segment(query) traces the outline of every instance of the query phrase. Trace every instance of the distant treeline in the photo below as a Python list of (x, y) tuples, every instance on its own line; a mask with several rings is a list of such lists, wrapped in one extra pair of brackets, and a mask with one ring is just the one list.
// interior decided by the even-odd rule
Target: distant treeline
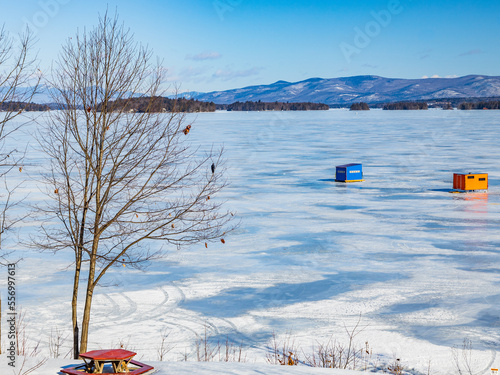
[(450, 105), (454, 107), (459, 108), (462, 103), (473, 103), (475, 104), (481, 102), (500, 101), (500, 97), (491, 97), (465, 98), (461, 97), (463, 98), (447, 98), (428, 100), (426, 101), (430, 104), (434, 103), (441, 103), (446, 102), (450, 103)]
[(50, 110), (50, 106), (43, 104), (27, 103), (21, 102), (4, 102), (0, 103), (0, 111), (7, 111), (11, 112), (22, 111), (45, 111)]
[(389, 103), (384, 105), (383, 108), (385, 110), (427, 110), (429, 105), (425, 102), (398, 102), (396, 103)]
[(269, 102), (262, 102), (260, 101), (256, 102), (249, 101), (245, 102), (236, 102), (232, 104), (217, 104), (216, 108), (220, 110), (235, 111), (297, 111), (320, 110), (328, 110), (329, 106), (325, 104), (321, 103), (317, 103), (303, 102), (299, 103)]
[(350, 110), (353, 111), (366, 110), (370, 110), (370, 109), (367, 103), (363, 102), (358, 102), (360, 103), (354, 103), (350, 106)]
[[(460, 105), (464, 103), (473, 103), (475, 107), (480, 103), (500, 101), (500, 97), (483, 97), (473, 98), (457, 97), (452, 98), (426, 99), (425, 101), (428, 105), (429, 108), (437, 108), (448, 109), (459, 108), (460, 110)], [(385, 102), (379, 102), (375, 103), (370, 103), (370, 108), (382, 108), (388, 104), (390, 104)], [(480, 110), (485, 107), (479, 107)], [(423, 102), (422, 100), (418, 102)]]
[[(152, 112), (212, 112), (216, 110), (239, 111), (292, 111), (325, 110), (332, 108), (343, 108), (350, 107), (352, 111), (365, 110), (372, 108), (382, 108), (386, 110), (424, 110), (431, 108), (453, 109), (455, 107), (461, 110), (500, 109), (500, 97), (484, 98), (454, 98), (434, 99), (423, 102), (370, 103), (362, 102), (347, 104), (333, 104), (329, 105), (321, 103), (301, 102), (302, 103), (249, 101), (245, 102), (236, 102), (232, 104), (219, 104), (183, 98), (173, 99), (162, 97), (155, 97), (153, 101), (148, 97), (126, 99), (108, 102), (108, 110), (124, 110), (132, 112), (145, 112), (149, 105)], [(64, 106), (55, 103), (43, 104), (16, 102), (5, 102), (0, 104), (0, 111), (46, 111), (52, 109), (64, 109)], [(100, 104), (97, 110), (101, 110)]]
[[(134, 98), (124, 99), (108, 102), (108, 110), (115, 111), (126, 111), (142, 113), (147, 111), (152, 112), (214, 112), (216, 109), (216, 105), (212, 102), (204, 102), (191, 99), (177, 98), (179, 99), (173, 99), (162, 97), (142, 97), (138, 98)], [(98, 106), (98, 110), (102, 110), (102, 104)]]
[(474, 110), (481, 109), (496, 110), (500, 109), (500, 101), (488, 101), (486, 102), (467, 102), (461, 103), (458, 107), (458, 109), (463, 110)]

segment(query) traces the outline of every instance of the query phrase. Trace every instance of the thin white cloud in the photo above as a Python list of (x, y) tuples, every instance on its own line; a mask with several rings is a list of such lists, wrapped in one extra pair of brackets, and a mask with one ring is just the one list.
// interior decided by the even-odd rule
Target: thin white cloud
[(190, 66), (183, 68), (180, 72), (180, 76), (187, 80), (193, 79), (203, 75), (207, 72), (207, 68), (197, 68)]
[(434, 51), (433, 50), (432, 48), (428, 48), (424, 49), (417, 53), (420, 54), (427, 54)]
[(163, 72), (165, 79), (166, 82), (175, 82), (179, 81), (180, 77), (179, 76), (176, 72), (176, 69), (173, 67), (163, 68)]
[(474, 55), (483, 53), (484, 52), (480, 49), (472, 49), (474, 50), (467, 51), (462, 53), (458, 55), (460, 57)]
[(205, 81), (209, 78), (206, 77), (208, 70), (208, 68), (204, 67), (198, 67), (188, 66), (181, 69), (182, 70), (177, 70), (174, 68), (169, 69), (170, 74), (166, 76), (166, 82), (194, 82)]
[(212, 78), (221, 80), (226, 81), (232, 80), (238, 78), (247, 77), (251, 76), (256, 75), (263, 69), (258, 67), (254, 67), (246, 70), (233, 70), (229, 68), (217, 70), (213, 75)]
[(187, 55), (186, 58), (187, 60), (202, 61), (209, 60), (213, 60), (221, 58), (222, 56), (219, 52), (213, 51), (204, 51), (206, 52), (202, 52), (195, 55)]
[(432, 48), (427, 48), (422, 50), (418, 52), (417, 53), (417, 54), (420, 60), (426, 59), (430, 57), (431, 57), (433, 50)]

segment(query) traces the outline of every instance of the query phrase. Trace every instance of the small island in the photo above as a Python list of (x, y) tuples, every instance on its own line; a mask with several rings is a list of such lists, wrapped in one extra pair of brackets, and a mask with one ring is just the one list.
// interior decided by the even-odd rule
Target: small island
[(350, 110), (353, 111), (363, 111), (370, 110), (370, 109), (367, 103), (363, 102), (358, 102), (360, 103), (354, 103), (350, 106)]
[(491, 110), (496, 110), (500, 109), (500, 101), (482, 101), (478, 102), (465, 102), (461, 103), (458, 107), (458, 109), (463, 110), (480, 110), (484, 109)]
[(395, 103), (388, 103), (383, 106), (383, 110), (428, 110), (428, 104), (425, 102), (397, 102)]
[(49, 106), (45, 104), (40, 104), (21, 102), (12, 102), (8, 101), (10, 102), (1, 102), (0, 105), (0, 111), (15, 112), (24, 111), (28, 112), (29, 111), (46, 111), (51, 110)]
[[(216, 109), (216, 105), (212, 102), (205, 102), (192, 99), (188, 99), (182, 98), (172, 99), (164, 97), (141, 97), (135, 98), (121, 99), (108, 102), (108, 107), (113, 111), (125, 111), (143, 113), (147, 111), (150, 112), (183, 112), (187, 113), (200, 112), (214, 112)], [(99, 111), (102, 105), (102, 104), (98, 108)]]
[(260, 101), (255, 102), (251, 101), (241, 102), (238, 101), (234, 103), (230, 104), (217, 104), (216, 107), (218, 110), (237, 111), (298, 111), (321, 110), (329, 110), (330, 107), (327, 105), (322, 103), (300, 102), (295, 103), (283, 102), (264, 102)]

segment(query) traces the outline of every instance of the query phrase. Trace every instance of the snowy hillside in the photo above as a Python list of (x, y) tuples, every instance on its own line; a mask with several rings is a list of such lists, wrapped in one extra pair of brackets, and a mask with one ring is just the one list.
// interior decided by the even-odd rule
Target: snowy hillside
[[(292, 102), (310, 102), (332, 104), (342, 104), (362, 101), (372, 103), (445, 98), (492, 97), (500, 97), (500, 77), (470, 75), (465, 77), (451, 78), (407, 79), (387, 78), (376, 76), (359, 76), (328, 79), (314, 78), (299, 82), (278, 81), (272, 84), (253, 86), (235, 89), (205, 93), (196, 91), (180, 93), (179, 97), (204, 101), (212, 101), (218, 104), (230, 104), (237, 101)], [(45, 104), (54, 102), (55, 89), (42, 84), (33, 99), (35, 103)]]
[(463, 97), (483, 97), (500, 96), (500, 77), (470, 75), (465, 77), (451, 78), (407, 79), (387, 78), (376, 76), (359, 76), (328, 79), (314, 78), (299, 82), (291, 82), (279, 81), (269, 85), (252, 86), (238, 89), (205, 93), (189, 93), (189, 97), (205, 101), (212, 101), (218, 104), (227, 104), (239, 101), (263, 101), (272, 102), (276, 101), (287, 102), (319, 102), (329, 104), (338, 104), (362, 101), (371, 103), (392, 101)]

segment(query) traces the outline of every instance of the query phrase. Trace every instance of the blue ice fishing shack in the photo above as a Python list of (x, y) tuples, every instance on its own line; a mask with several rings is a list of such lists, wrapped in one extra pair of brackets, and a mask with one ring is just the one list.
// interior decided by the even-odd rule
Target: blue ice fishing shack
[(355, 182), (364, 181), (363, 179), (362, 164), (356, 163), (347, 164), (336, 166), (336, 176), (335, 180), (338, 182)]

